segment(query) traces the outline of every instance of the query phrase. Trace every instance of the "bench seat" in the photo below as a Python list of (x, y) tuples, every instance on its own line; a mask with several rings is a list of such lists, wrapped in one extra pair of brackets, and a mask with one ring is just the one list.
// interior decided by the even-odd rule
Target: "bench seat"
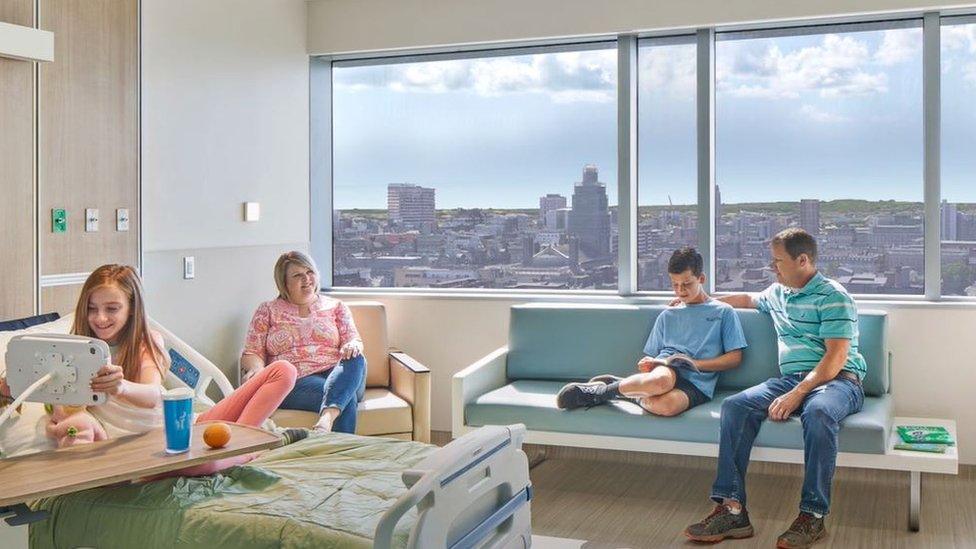
[[(479, 396), (465, 408), (467, 424), (475, 426), (524, 423), (529, 430), (658, 439), (687, 442), (718, 443), (721, 402), (735, 391), (718, 391), (713, 400), (675, 417), (660, 417), (645, 413), (637, 404), (621, 401), (588, 409), (561, 410), (556, 407), (556, 395), (565, 382), (532, 380), (518, 380)], [(846, 452), (885, 454), (892, 417), (892, 399), (889, 394), (877, 397), (866, 397), (862, 412), (844, 418), (839, 437), (839, 451)], [(756, 442), (756, 446), (793, 449), (803, 449), (802, 430), (799, 418), (795, 416), (784, 422), (765, 421)]]

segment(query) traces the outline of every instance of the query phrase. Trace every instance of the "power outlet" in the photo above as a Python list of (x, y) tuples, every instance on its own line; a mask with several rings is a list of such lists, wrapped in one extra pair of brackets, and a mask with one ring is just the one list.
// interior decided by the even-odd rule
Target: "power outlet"
[(116, 230), (120, 232), (129, 231), (129, 216), (128, 209), (121, 208), (116, 210)]
[(195, 261), (193, 256), (185, 256), (183, 259), (183, 279), (191, 279), (195, 278)]
[(85, 212), (85, 228), (86, 232), (98, 232), (99, 214), (99, 209), (88, 208)]
[(63, 233), (67, 232), (67, 214), (65, 208), (53, 208), (51, 212), (52, 218), (52, 233)]

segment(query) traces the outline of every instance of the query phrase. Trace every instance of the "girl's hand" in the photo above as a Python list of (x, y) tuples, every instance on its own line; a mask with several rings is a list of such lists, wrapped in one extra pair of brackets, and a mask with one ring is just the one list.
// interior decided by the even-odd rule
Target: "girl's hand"
[(340, 353), (343, 360), (344, 360), (361, 355), (363, 350), (363, 345), (361, 341), (357, 340), (351, 340), (340, 348)]
[(96, 392), (103, 392), (110, 395), (119, 395), (123, 390), (124, 375), (122, 367), (114, 364), (107, 364), (99, 369), (97, 377), (91, 379), (91, 389)]

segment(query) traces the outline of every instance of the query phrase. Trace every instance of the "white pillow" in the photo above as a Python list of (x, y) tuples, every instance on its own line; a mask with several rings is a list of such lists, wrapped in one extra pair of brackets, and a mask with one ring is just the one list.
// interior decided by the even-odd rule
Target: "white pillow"
[[(47, 437), (45, 431), (48, 417), (42, 403), (27, 402), (22, 405), (21, 413), (14, 412), (11, 416), (0, 428), (0, 443), (3, 449), (3, 457), (9, 457), (54, 449), (56, 445), (53, 440)], [(18, 335), (33, 333), (52, 333), (65, 334), (69, 333), (73, 324), (74, 312), (55, 321), (37, 325), (25, 329), (8, 332), (0, 332), (0, 374), (5, 373), (5, 357), (7, 345), (12, 338)]]

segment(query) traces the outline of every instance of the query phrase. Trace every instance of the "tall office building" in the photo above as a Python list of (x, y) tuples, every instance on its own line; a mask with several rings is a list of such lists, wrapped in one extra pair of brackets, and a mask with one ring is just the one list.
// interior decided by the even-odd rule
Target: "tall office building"
[(958, 228), (959, 227), (957, 205), (954, 203), (949, 203), (943, 198), (941, 205), (941, 240), (948, 241), (955, 241), (959, 239)]
[(800, 204), (800, 227), (815, 237), (820, 233), (820, 199), (801, 199)]
[(567, 205), (567, 198), (561, 195), (551, 193), (539, 198), (539, 224), (543, 226), (546, 222), (546, 216), (549, 211), (565, 208)]
[(435, 220), (435, 189), (411, 184), (388, 184), (388, 212), (391, 225), (404, 228), (433, 227)]
[(610, 220), (606, 187), (604, 183), (598, 181), (598, 168), (594, 165), (585, 165), (582, 181), (575, 184), (569, 221), (568, 233), (578, 238), (581, 251), (592, 258), (610, 256)]

